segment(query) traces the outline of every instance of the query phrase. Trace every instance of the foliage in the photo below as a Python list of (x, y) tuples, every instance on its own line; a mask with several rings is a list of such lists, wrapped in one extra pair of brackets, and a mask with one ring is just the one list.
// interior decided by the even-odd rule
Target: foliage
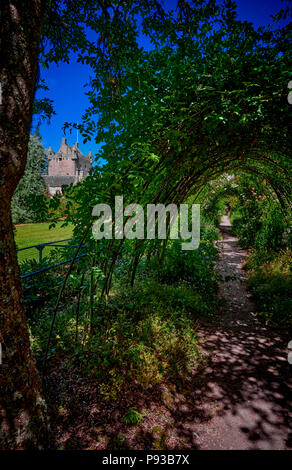
[(244, 172), (236, 172), (235, 174), (223, 177), (210, 183), (205, 191), (208, 195), (204, 203), (204, 210), (214, 215), (223, 211), (224, 206), (227, 202), (231, 207), (231, 219), (233, 223), (233, 233), (238, 236), (241, 245), (250, 250), (246, 267), (249, 271), (249, 286), (254, 297), (260, 316), (266, 323), (274, 326), (289, 327), (292, 323), (291, 314), (292, 310), (291, 259), (291, 239), (289, 235), (289, 209), (278, 191), (276, 183), (277, 176), (274, 175), (273, 183), (265, 178), (253, 178)]
[(250, 248), (254, 247), (258, 252), (259, 256), (266, 253), (267, 254), (280, 249), (285, 245), (284, 233), (287, 228), (284, 214), (276, 203), (270, 200), (265, 200), (265, 202), (259, 205), (254, 201), (248, 201), (248, 204), (244, 206), (241, 212), (242, 216), (234, 220), (234, 232), (239, 238), (241, 245), (245, 248)]
[(128, 425), (130, 425), (141, 424), (143, 419), (143, 415), (135, 410), (135, 409), (130, 408), (124, 417), (124, 422)]
[[(207, 241), (212, 243), (216, 241), (220, 238), (220, 234), (219, 230), (215, 226), (216, 221), (214, 221), (214, 224), (210, 223), (204, 223), (204, 219), (201, 215), (201, 240)], [(202, 216), (205, 213), (203, 212)]]
[[(106, 142), (99, 154), (105, 162), (102, 167), (97, 165), (93, 174), (80, 184), (65, 189), (65, 197), (68, 202), (65, 209), (66, 221), (75, 224), (74, 236), (77, 244), (84, 232), (93, 222), (92, 207), (99, 202), (114, 205), (114, 196), (122, 193), (125, 205), (131, 202), (140, 203), (144, 208), (147, 203), (186, 203), (201, 195), (211, 179), (221, 178), (222, 174), (243, 171), (249, 175), (268, 180), (279, 200), (287, 202), (291, 187), (288, 176), (291, 140), (289, 129), (291, 109), (287, 104), (286, 95), (292, 57), (289, 43), (291, 28), (280, 25), (275, 18), (273, 28), (254, 28), (252, 24), (237, 19), (235, 2), (219, 3), (204, 0), (198, 4), (178, 2), (177, 12), (163, 10), (156, 2), (143, 2), (106, 6), (102, 12), (106, 17), (94, 22), (88, 14), (93, 4), (89, 3), (82, 11), (83, 19), (101, 41), (85, 40), (82, 31), (77, 35), (83, 44), (79, 53), (79, 61), (92, 67), (93, 75), (88, 86), (89, 108), (85, 113), (80, 128), (85, 141)], [(172, 268), (164, 256), (166, 245), (155, 240), (141, 243), (105, 240), (95, 241), (88, 230), (84, 241), (96, 255), (93, 261), (102, 271), (103, 283), (99, 292), (101, 305), (109, 297), (117, 266), (125, 269), (132, 284), (144, 269), (149, 269), (144, 257), (155, 257), (161, 264), (161, 276), (173, 282)], [(251, 206), (247, 244), (253, 244), (259, 218)], [(139, 23), (153, 43), (147, 51), (139, 46)], [(192, 255), (182, 269), (191, 269)], [(177, 255), (173, 260), (179, 268), (181, 261)], [(198, 273), (199, 278), (204, 278), (203, 267)], [(55, 198), (49, 203), (58, 205), (59, 201)], [(258, 244), (268, 242), (268, 238), (259, 240)], [(215, 210), (209, 221), (214, 222)]]
[(283, 213), (278, 206), (271, 204), (266, 208), (266, 210), (262, 217), (262, 222), (261, 227), (255, 238), (255, 246), (257, 250), (277, 250), (284, 246), (284, 242), (283, 238), (285, 229), (286, 227), (285, 223), (285, 219)]
[[(78, 346), (76, 353), (77, 362), (73, 361), (74, 368), (81, 361), (83, 370), (105, 383), (100, 390), (105, 397), (116, 399), (120, 396), (120, 388), (125, 379), (137, 380), (144, 385), (159, 383), (166, 376), (183, 376), (188, 372), (191, 365), (196, 363), (199, 353), (194, 327), (194, 318), (201, 313), (206, 314), (211, 312), (206, 305), (206, 301), (198, 294), (192, 294), (184, 287), (172, 288), (149, 282), (128, 290), (121, 286), (122, 292), (111, 298), (108, 313), (96, 312), (94, 332), (88, 336), (88, 312), (89, 292), (84, 289), (83, 301), (80, 311), (80, 322), (79, 337), (81, 341), (85, 333), (86, 341), (82, 347)], [(72, 348), (72, 339), (75, 335), (75, 321), (76, 299), (71, 308), (63, 306), (56, 323), (55, 334), (50, 351), (65, 351)], [(46, 340), (51, 315), (47, 315), (32, 331), (38, 343)], [(48, 310), (49, 306), (43, 310), (43, 315)], [(110, 324), (105, 320), (110, 317)]]
[[(40, 308), (43, 307), (48, 298), (56, 297), (62, 278), (57, 269), (54, 269), (23, 279), (24, 300), (26, 305), (26, 311), (28, 318), (38, 315)], [(32, 273), (47, 268), (53, 264), (56, 260), (51, 257), (44, 257), (42, 261), (40, 262), (34, 259), (23, 261), (20, 266), (21, 274)]]
[(289, 225), (289, 207), (285, 205), (284, 201), (276, 190), (266, 179), (258, 178), (256, 180), (244, 172), (236, 172), (235, 174), (226, 176), (208, 185), (209, 193), (204, 203), (204, 210), (209, 214), (213, 214), (213, 220), (216, 214), (224, 215), (225, 210), (225, 205), (228, 204), (231, 208), (231, 213), (230, 217), (233, 224), (233, 232), (239, 239), (241, 245), (245, 248), (256, 248), (259, 254), (263, 254), (278, 250), (289, 243), (288, 237), (286, 236)]
[[(214, 263), (217, 258), (217, 251), (209, 241), (202, 240), (199, 250), (180, 259), (181, 251), (178, 242), (170, 243), (166, 250), (164, 262), (167, 267), (162, 278), (159, 264), (153, 262), (138, 275), (134, 287), (130, 287), (121, 269), (117, 267), (114, 277), (113, 289), (107, 303), (97, 302), (103, 282), (96, 267), (88, 268), (88, 260), (74, 269), (68, 280), (66, 294), (57, 317), (52, 340), (49, 351), (49, 357), (69, 351), (72, 358), (67, 362), (68, 367), (79, 367), (91, 377), (96, 377), (100, 384), (100, 392), (106, 400), (120, 400), (125, 381), (135, 381), (144, 386), (159, 383), (167, 377), (172, 379), (185, 377), (200, 359), (200, 352), (196, 335), (196, 319), (200, 316), (209, 317), (217, 313), (218, 302), (216, 298), (217, 286), (214, 270)], [(35, 355), (40, 361), (43, 356), (58, 288), (64, 279), (64, 271), (61, 267), (47, 275), (34, 284), (34, 278), (27, 281), (26, 299), (31, 329), (32, 343)], [(36, 303), (45, 287), (48, 296), (42, 295), (41, 312)], [(80, 285), (81, 273), (85, 268), (87, 272)], [(95, 289), (92, 296), (92, 283), (96, 280)], [(75, 322), (78, 308), (78, 326)], [(70, 299), (70, 303), (66, 303), (66, 298)], [(171, 275), (166, 274), (170, 268)], [(80, 289), (81, 295), (78, 301)]]
[(249, 278), (249, 286), (256, 302), (260, 315), (266, 323), (274, 326), (287, 327), (292, 327), (292, 260), (291, 251), (282, 251), (272, 261), (265, 263), (251, 271)]
[(174, 241), (169, 248), (163, 263), (158, 258), (154, 258), (152, 262), (155, 267), (157, 280), (158, 278), (161, 283), (170, 284), (180, 283), (183, 282), (188, 283), (195, 289), (199, 291), (210, 292), (210, 293), (216, 291), (216, 282), (212, 268), (213, 263), (217, 258), (217, 249), (215, 248), (208, 242), (203, 241), (197, 250), (190, 251), (183, 251), (181, 248), (181, 243), (178, 241)]
[[(16, 223), (40, 222), (40, 212), (35, 212), (31, 206), (31, 200), (32, 196), (44, 196), (45, 192), (45, 186), (42, 174), (45, 170), (46, 162), (45, 151), (42, 145), (40, 138), (36, 136), (31, 136), (30, 139), (28, 148), (27, 161), (25, 171), (17, 187), (12, 199), (12, 208), (11, 206), (13, 222)], [(43, 215), (43, 220), (45, 219), (46, 215)]]

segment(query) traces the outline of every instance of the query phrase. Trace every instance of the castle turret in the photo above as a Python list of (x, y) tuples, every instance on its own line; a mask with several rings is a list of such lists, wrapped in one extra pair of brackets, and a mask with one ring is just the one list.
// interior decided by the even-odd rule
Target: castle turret
[(50, 145), (47, 152), (48, 158), (48, 159), (52, 158), (54, 155), (54, 154), (53, 150), (51, 146)]
[(60, 150), (65, 150), (66, 152), (67, 146), (67, 139), (64, 137), (63, 136), (61, 143)]
[(90, 151), (87, 156), (87, 157), (89, 160), (92, 166), (93, 160), (93, 155), (91, 151)]

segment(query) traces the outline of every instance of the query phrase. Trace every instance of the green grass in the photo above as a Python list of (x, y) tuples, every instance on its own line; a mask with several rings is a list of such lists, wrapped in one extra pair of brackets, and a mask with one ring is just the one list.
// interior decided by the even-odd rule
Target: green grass
[[(24, 225), (19, 225), (15, 227), (15, 239), (17, 248), (22, 248), (28, 246), (71, 238), (72, 236), (73, 229), (72, 225), (61, 228), (62, 222), (60, 222), (53, 228), (49, 229), (50, 223), (39, 223)], [(28, 259), (39, 259), (39, 253), (36, 247), (28, 250), (24, 250), (18, 253), (18, 261), (21, 262)], [(43, 257), (47, 256), (52, 248), (46, 247), (43, 251)]]

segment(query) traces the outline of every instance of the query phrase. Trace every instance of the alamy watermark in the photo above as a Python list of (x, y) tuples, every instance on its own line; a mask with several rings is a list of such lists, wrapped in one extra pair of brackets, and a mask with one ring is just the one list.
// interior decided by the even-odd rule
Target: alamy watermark
[(92, 215), (100, 218), (93, 224), (92, 231), (94, 238), (98, 240), (103, 239), (121, 239), (126, 238), (131, 240), (136, 239), (155, 239), (157, 231), (157, 239), (183, 239), (182, 250), (193, 250), (198, 248), (200, 241), (200, 204), (180, 204), (179, 207), (175, 204), (146, 204), (146, 212), (141, 205), (134, 203), (127, 205), (124, 209), (123, 200), (123, 196), (115, 196), (114, 219), (111, 207), (107, 204), (98, 204), (93, 207)]
[(289, 340), (288, 347), (288, 358), (287, 356), (288, 363), (292, 365), (292, 339), (290, 342)]
[[(292, 91), (290, 91), (288, 94), (287, 100), (288, 98), (288, 103), (292, 105)], [(289, 81), (288, 85), (288, 89), (290, 90), (292, 90), (292, 80), (290, 81)]]

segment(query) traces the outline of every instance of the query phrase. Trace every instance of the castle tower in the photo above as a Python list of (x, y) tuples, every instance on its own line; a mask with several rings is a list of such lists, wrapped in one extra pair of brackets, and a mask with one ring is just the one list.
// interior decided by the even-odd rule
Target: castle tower
[(64, 185), (74, 184), (79, 181), (88, 176), (92, 166), (93, 157), (91, 152), (89, 152), (88, 156), (83, 155), (79, 149), (78, 141), (73, 146), (69, 145), (68, 146), (66, 138), (62, 138), (61, 144), (59, 149), (55, 154), (50, 146), (47, 152), (48, 158), (48, 174), (43, 176), (49, 189), (50, 194), (53, 195), (57, 192), (61, 192), (61, 187)]

